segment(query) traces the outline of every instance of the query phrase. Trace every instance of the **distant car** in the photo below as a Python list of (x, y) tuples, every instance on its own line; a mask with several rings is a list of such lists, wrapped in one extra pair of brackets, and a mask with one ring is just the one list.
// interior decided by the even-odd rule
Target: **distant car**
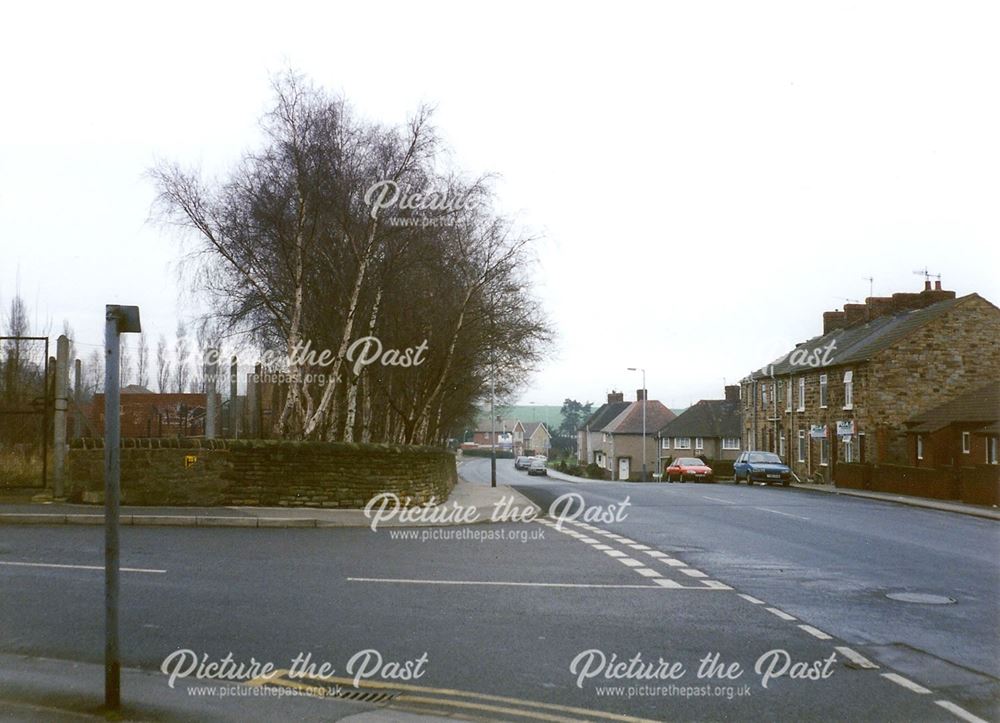
[(741, 454), (734, 463), (734, 479), (737, 484), (741, 479), (746, 481), (749, 485), (759, 482), (766, 484), (774, 484), (779, 483), (786, 487), (790, 485), (792, 473), (790, 468), (784, 464), (779, 456), (773, 452), (747, 451)]
[(540, 475), (547, 476), (547, 468), (545, 459), (533, 458), (528, 469), (528, 475)]
[(532, 457), (524, 456), (517, 456), (514, 462), (515, 469), (520, 470), (528, 470), (532, 461)]
[(697, 481), (714, 481), (713, 470), (704, 463), (701, 459), (681, 457), (673, 461), (666, 469), (664, 474), (668, 482), (674, 482), (676, 478), (680, 483), (688, 480)]

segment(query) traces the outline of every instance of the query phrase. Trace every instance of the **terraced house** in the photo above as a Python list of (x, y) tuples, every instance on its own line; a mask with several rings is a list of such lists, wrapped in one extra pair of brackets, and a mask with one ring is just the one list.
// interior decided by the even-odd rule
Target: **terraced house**
[(890, 297), (869, 297), (864, 304), (846, 304), (842, 311), (825, 312), (823, 334), (799, 345), (787, 355), (742, 379), (741, 395), (744, 441), (751, 448), (778, 452), (799, 476), (830, 481), (835, 462), (889, 462), (905, 464), (908, 457), (907, 422), (925, 411), (1000, 377), (1000, 309), (976, 293), (957, 298), (955, 292), (931, 287), (928, 281), (921, 293), (897, 293)]

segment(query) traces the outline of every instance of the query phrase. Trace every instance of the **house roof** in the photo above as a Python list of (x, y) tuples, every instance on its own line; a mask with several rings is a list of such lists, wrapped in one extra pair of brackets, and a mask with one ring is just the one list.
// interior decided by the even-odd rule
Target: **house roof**
[(624, 410), (630, 405), (630, 402), (617, 402), (605, 403), (594, 412), (584, 423), (579, 429), (585, 431), (588, 429), (595, 432), (603, 429), (603, 427), (612, 421)]
[(522, 424), (525, 436), (530, 438), (540, 426), (545, 431), (546, 435), (551, 436), (549, 433), (547, 428), (543, 422), (527, 422)]
[(739, 401), (714, 400), (701, 400), (670, 421), (659, 430), (659, 437), (683, 437), (728, 438), (739, 437), (741, 433), (741, 414)]
[[(891, 347), (926, 324), (948, 313), (956, 307), (971, 298), (983, 298), (974, 293), (958, 298), (941, 301), (924, 308), (876, 318), (869, 322), (833, 331), (827, 334), (815, 337), (795, 347), (811, 350), (825, 347), (832, 341), (836, 341), (834, 351), (830, 354), (828, 367), (866, 361), (879, 352)], [(768, 367), (773, 366), (774, 375), (786, 375), (811, 368), (791, 365), (791, 356), (797, 350), (792, 350), (785, 355), (753, 373), (750, 378), (755, 379), (769, 376)]]
[[(501, 419), (496, 420), (496, 431), (501, 433), (506, 432), (514, 432), (517, 426), (521, 426), (523, 431), (524, 425), (517, 420), (513, 419)], [(475, 432), (492, 432), (492, 427), (490, 417), (487, 416), (477, 419)]]
[[(613, 419), (602, 428), (603, 432), (615, 434), (642, 434), (643, 428), (643, 403), (641, 400), (630, 403)], [(647, 434), (652, 434), (677, 416), (660, 402), (656, 400), (647, 400), (645, 404), (645, 426)]]
[(984, 425), (988, 431), (997, 429), (1000, 419), (1000, 380), (995, 380), (979, 388), (971, 390), (914, 417), (906, 422), (909, 432), (933, 432), (955, 423)]

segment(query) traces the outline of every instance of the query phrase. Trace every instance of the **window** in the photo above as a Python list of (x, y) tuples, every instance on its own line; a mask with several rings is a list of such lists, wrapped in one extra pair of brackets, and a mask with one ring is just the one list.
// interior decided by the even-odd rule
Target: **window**
[(806, 436), (805, 431), (800, 429), (798, 432), (798, 451), (797, 458), (799, 462), (806, 462)]
[(783, 432), (779, 435), (779, 448), (778, 452), (780, 457), (785, 458), (785, 436)]
[(790, 413), (792, 409), (793, 397), (793, 392), (791, 380), (790, 378), (787, 384), (785, 392), (786, 396), (786, 400), (785, 405), (786, 409), (786, 413)]
[(995, 465), (998, 464), (998, 437), (989, 437), (987, 445), (987, 463)]
[(723, 438), (722, 445), (723, 450), (736, 450), (740, 448), (740, 438)]
[(922, 435), (917, 435), (916, 440), (916, 456), (918, 460), (922, 460), (924, 453), (924, 443)]
[(765, 408), (767, 405), (767, 398), (768, 400), (767, 391), (767, 385), (762, 383), (761, 388), (761, 398), (762, 404)]
[(704, 441), (702, 437), (695, 437), (695, 450), (704, 450)]
[(691, 438), (680, 437), (678, 438), (674, 438), (674, 449), (691, 449)]
[(603, 433), (602, 436), (603, 443), (604, 442), (608, 442), (610, 437), (611, 436), (607, 433)]
[(798, 383), (798, 404), (797, 411), (801, 412), (805, 411), (805, 390), (806, 382), (805, 377), (800, 377)]
[(829, 443), (829, 437), (824, 437), (820, 439), (820, 465), (825, 466), (829, 464), (829, 450), (830, 452)]
[(965, 454), (969, 454), (971, 451), (971, 432), (962, 432), (961, 441), (962, 439), (962, 452)]
[(853, 441), (851, 436), (847, 436), (843, 438), (843, 461), (846, 463), (853, 463)]
[(669, 449), (670, 447), (669, 442), (669, 438), (664, 437), (661, 441), (661, 448), (665, 450)]
[(853, 409), (853, 371), (847, 370), (844, 374), (843, 380), (844, 386), (844, 404), (843, 409), (848, 410)]
[(819, 391), (820, 395), (820, 399), (819, 403), (821, 408), (826, 408), (828, 399), (828, 378), (826, 374), (822, 374), (819, 378), (819, 383), (820, 387)]

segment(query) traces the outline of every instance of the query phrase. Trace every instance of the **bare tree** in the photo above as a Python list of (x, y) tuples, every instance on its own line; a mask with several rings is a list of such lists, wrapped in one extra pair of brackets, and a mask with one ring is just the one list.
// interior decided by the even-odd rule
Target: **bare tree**
[(158, 392), (162, 394), (167, 392), (171, 377), (171, 367), (168, 352), (167, 340), (162, 333), (157, 341), (156, 356), (156, 362), (157, 386)]
[(119, 359), (120, 367), (119, 372), (119, 383), (122, 389), (130, 384), (132, 376), (132, 360), (128, 335), (122, 335), (120, 342), (120, 352)]
[[(429, 109), (421, 108), (404, 128), (392, 128), (354, 118), (343, 99), (330, 96), (290, 73), (275, 82), (275, 109), (264, 118), (265, 148), (245, 156), (226, 182), (214, 188), (172, 164), (152, 169), (162, 220), (184, 227), (196, 241), (197, 286), (208, 293), (217, 319), (228, 333), (241, 334), (260, 349), (286, 353), (289, 381), (276, 430), (281, 435), (301, 438), (440, 443), (459, 420), (467, 418), (488, 382), (490, 364), (520, 381), (534, 366), (549, 335), (525, 276), (531, 240), (491, 211), (492, 197), (485, 178), (465, 183), (457, 174), (441, 175), (442, 154)], [(378, 337), (386, 355), (359, 367), (347, 358), (350, 349), (362, 337)], [(394, 189), (397, 197), (450, 199), (448, 203), (430, 204), (374, 201), (373, 189)], [(305, 343), (331, 356), (325, 365), (292, 353)], [(494, 308), (512, 309), (505, 320), (490, 319)], [(427, 354), (415, 363), (415, 349)], [(325, 383), (306, 382), (321, 375)]]
[(144, 388), (148, 388), (149, 384), (149, 349), (148, 340), (145, 333), (140, 333), (138, 340), (137, 361), (136, 366), (137, 380), (137, 384)]
[(179, 322), (177, 326), (174, 350), (174, 365), (173, 384), (174, 390), (178, 393), (183, 393), (187, 391), (190, 371), (189, 364), (190, 349), (187, 337), (187, 330), (183, 322)]
[(88, 356), (85, 366), (86, 370), (85, 377), (90, 396), (102, 392), (104, 383), (104, 356), (98, 349), (93, 349)]

